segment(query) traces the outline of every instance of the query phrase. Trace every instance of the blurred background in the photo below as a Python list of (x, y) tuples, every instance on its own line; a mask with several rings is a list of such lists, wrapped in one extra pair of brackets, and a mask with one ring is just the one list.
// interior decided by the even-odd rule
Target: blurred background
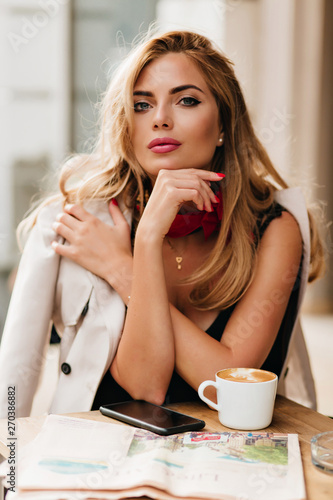
[[(55, 176), (61, 162), (69, 153), (88, 151), (95, 137), (96, 105), (107, 84), (111, 70), (130, 48), (133, 39), (155, 22), (161, 30), (178, 29), (192, 29), (210, 37), (235, 64), (235, 71), (242, 85), (257, 133), (280, 173), (292, 185), (301, 185), (309, 203), (321, 200), (328, 221), (333, 220), (333, 57), (333, 1), (327, 0), (0, 0), (0, 264), (0, 333), (3, 328), (11, 290), (13, 273), (20, 257), (15, 236), (15, 228), (29, 207), (32, 196), (56, 185)], [(322, 233), (327, 249), (328, 270), (323, 280), (309, 287), (303, 309), (303, 323), (318, 391), (319, 411), (333, 416), (333, 327), (332, 230), (330, 226)], [(49, 365), (56, 364), (56, 356), (50, 355)]]

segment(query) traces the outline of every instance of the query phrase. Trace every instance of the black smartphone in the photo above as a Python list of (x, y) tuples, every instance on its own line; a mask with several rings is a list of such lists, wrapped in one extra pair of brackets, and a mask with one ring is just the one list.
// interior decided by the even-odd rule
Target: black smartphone
[(134, 426), (148, 430), (161, 435), (168, 435), (195, 430), (201, 430), (205, 425), (204, 421), (170, 409), (141, 400), (128, 401), (101, 406), (99, 409), (102, 414), (113, 418)]

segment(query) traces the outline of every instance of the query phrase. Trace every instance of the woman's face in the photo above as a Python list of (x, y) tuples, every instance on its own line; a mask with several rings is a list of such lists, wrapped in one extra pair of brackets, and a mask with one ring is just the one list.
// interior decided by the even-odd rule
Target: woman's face
[(153, 181), (161, 168), (173, 170), (191, 168), (209, 169), (216, 147), (220, 145), (221, 129), (217, 104), (200, 71), (194, 62), (184, 54), (170, 53), (153, 61), (142, 70), (134, 87), (133, 97), (134, 105), (134, 125), (132, 137), (132, 142), (136, 158)]

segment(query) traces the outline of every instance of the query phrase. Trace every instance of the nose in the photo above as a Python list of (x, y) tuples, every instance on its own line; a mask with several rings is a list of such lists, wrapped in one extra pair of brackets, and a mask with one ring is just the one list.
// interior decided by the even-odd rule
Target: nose
[(169, 106), (165, 105), (162, 105), (155, 108), (155, 113), (153, 117), (153, 128), (156, 130), (161, 128), (162, 129), (169, 129), (173, 127), (173, 120), (171, 111)]

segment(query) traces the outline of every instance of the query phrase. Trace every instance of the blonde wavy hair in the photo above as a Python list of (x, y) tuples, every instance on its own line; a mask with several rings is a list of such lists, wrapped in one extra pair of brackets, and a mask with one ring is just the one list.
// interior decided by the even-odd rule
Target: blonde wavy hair
[[(217, 148), (211, 166), (212, 171), (225, 172), (225, 178), (221, 185), (224, 207), (223, 218), (216, 244), (208, 259), (187, 281), (194, 284), (190, 299), (193, 305), (202, 310), (223, 309), (235, 303), (247, 290), (253, 278), (256, 256), (256, 245), (252, 236), (256, 231), (256, 224), (261, 213), (271, 207), (275, 190), (288, 187), (285, 181), (278, 174), (254, 131), (240, 86), (235, 75), (232, 63), (204, 36), (191, 32), (172, 31), (161, 35), (156, 35), (142, 42), (134, 48), (118, 68), (103, 98), (101, 112), (100, 133), (93, 152), (87, 155), (78, 155), (71, 158), (63, 165), (60, 175), (60, 196), (48, 198), (43, 204), (48, 203), (61, 196), (66, 203), (82, 203), (91, 199), (109, 200), (114, 197), (121, 196), (125, 204), (138, 220), (144, 208), (144, 196), (148, 178), (135, 156), (131, 140), (133, 125), (133, 89), (140, 73), (150, 62), (171, 52), (186, 54), (200, 69), (210, 90), (216, 99), (224, 132), (224, 146)], [(311, 241), (311, 265), (309, 281), (313, 281), (322, 273), (324, 264), (323, 249), (313, 217), (309, 214)], [(141, 200), (139, 214), (134, 209), (138, 199)], [(36, 216), (36, 210), (31, 216), (34, 221)]]

